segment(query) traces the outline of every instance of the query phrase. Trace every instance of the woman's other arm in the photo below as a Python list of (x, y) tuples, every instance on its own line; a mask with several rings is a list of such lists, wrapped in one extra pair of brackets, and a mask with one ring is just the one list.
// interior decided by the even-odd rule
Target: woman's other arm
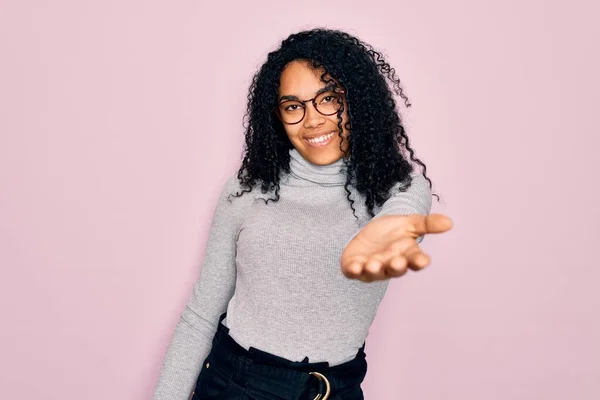
[(163, 361), (159, 379), (152, 400), (187, 400), (191, 394), (200, 371), (203, 360), (207, 357), (212, 345), (212, 339), (217, 328), (219, 316), (226, 311), (228, 303), (234, 292), (236, 277), (236, 268), (235, 261), (237, 232), (241, 222), (240, 202), (243, 198), (228, 200), (228, 194), (237, 192), (237, 179), (234, 175), (226, 183), (219, 198), (213, 217), (201, 270), (188, 302), (180, 317)]

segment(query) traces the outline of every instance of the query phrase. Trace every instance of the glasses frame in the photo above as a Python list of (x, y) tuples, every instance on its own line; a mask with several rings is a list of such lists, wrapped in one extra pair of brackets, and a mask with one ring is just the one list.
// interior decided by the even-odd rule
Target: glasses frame
[[(281, 122), (287, 125), (294, 125), (299, 123), (303, 121), (306, 116), (306, 103), (311, 102), (316, 111), (325, 116), (329, 116), (334, 115), (338, 113), (339, 109), (332, 113), (327, 114), (320, 112), (316, 103), (316, 98), (327, 92), (317, 94), (317, 95), (310, 99), (306, 100), (286, 100), (279, 103), (274, 107), (274, 111), (278, 118)], [(279, 109), (281, 104), (288, 101), (294, 101), (298, 102), (303, 103), (303, 115), (299, 121), (292, 123), (285, 122), (282, 117)], [(338, 88), (332, 88), (331, 92), (337, 93), (341, 95), (343, 101), (346, 93), (346, 90)], [(342, 110), (344, 105), (342, 100)]]

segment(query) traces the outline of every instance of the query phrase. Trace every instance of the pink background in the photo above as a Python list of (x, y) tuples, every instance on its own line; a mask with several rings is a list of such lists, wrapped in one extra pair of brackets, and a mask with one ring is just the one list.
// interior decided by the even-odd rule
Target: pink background
[(422, 244), (434, 258), (429, 270), (393, 281), (368, 338), (369, 372), (364, 386), (367, 399), (600, 399), (600, 350), (598, 232), (598, 108), (600, 101), (597, 7), (593, 1), (424, 1), (296, 2), (108, 1), (15, 1), (0, 2), (0, 399), (139, 400), (150, 398), (166, 345), (198, 272), (218, 190), (239, 163), (242, 146), (242, 119), (247, 88), (253, 72), (280, 40), (293, 31), (318, 25), (349, 30), (386, 53), (402, 80), (414, 107), (403, 113), (411, 139), (444, 201), (433, 209), (453, 217), (456, 229), (444, 236), (430, 237)]

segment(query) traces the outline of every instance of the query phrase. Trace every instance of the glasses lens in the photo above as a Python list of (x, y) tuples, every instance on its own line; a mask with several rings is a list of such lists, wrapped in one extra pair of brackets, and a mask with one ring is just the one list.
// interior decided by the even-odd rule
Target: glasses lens
[(342, 100), (340, 94), (332, 91), (323, 93), (316, 97), (315, 102), (316, 102), (317, 110), (322, 114), (327, 115), (331, 115), (336, 114), (342, 105)]
[(279, 112), (283, 122), (290, 124), (296, 123), (302, 119), (304, 115), (304, 107), (302, 103), (297, 101), (285, 101), (279, 104)]

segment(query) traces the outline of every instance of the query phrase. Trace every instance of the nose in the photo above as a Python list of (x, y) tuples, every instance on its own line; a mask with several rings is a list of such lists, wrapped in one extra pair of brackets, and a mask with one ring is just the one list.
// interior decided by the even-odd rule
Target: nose
[(312, 102), (307, 102), (305, 110), (306, 114), (303, 122), (304, 128), (316, 128), (322, 125), (325, 121), (325, 117), (317, 111)]

